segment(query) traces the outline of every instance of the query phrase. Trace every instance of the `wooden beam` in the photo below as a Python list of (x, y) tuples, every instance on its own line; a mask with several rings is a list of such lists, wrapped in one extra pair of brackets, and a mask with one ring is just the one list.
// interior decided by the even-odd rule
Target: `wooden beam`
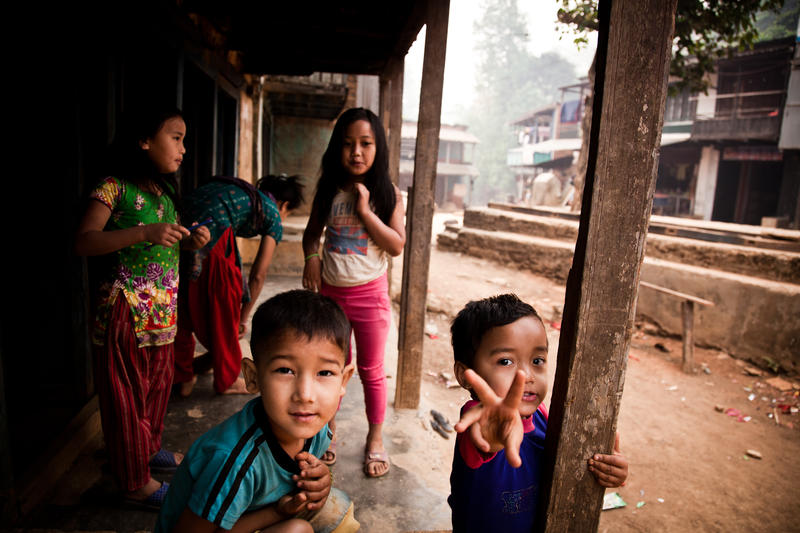
[(665, 288), (648, 282), (640, 281), (639, 284), (644, 287), (650, 288), (659, 292), (697, 303), (701, 305), (710, 306), (715, 306), (714, 302), (701, 298), (677, 291)]
[(552, 400), (545, 444), (545, 458), (535, 530), (551, 532), (596, 532), (605, 491), (588, 470), (586, 462), (595, 453), (611, 453), (634, 320), (636, 296), (656, 178), (659, 145), (666, 94), (676, 0), (601, 0), (599, 4), (599, 26), (593, 115), (580, 225), (572, 268), (569, 275)]
[(73, 419), (62, 433), (54, 436), (53, 440), (41, 457), (26, 473), (24, 478), (20, 481), (19, 498), (18, 504), (22, 516), (27, 514), (43, 501), (59, 480), (69, 469), (86, 445), (102, 432), (98, 399), (95, 394)]
[(390, 111), (389, 126), (389, 161), (390, 171), (393, 183), (399, 185), (399, 167), (401, 147), (402, 127), (402, 105), (404, 74), (404, 59), (400, 58), (399, 60), (392, 62), (390, 70), (387, 74), (391, 81), (390, 100), (389, 107)]
[(683, 354), (682, 369), (684, 373), (694, 373), (694, 354), (693, 350), (694, 346), (693, 337), (694, 307), (694, 302), (691, 300), (685, 300), (681, 302), (683, 329)]
[(405, 250), (402, 292), (404, 296), (401, 302), (401, 320), (398, 343), (398, 379), (395, 397), (395, 408), (416, 408), (419, 403), (422, 361), (422, 353), (430, 252), (438, 146), (449, 9), (449, 0), (428, 1), (427, 25), (416, 146), (413, 194), (409, 211), (406, 215), (407, 239)]

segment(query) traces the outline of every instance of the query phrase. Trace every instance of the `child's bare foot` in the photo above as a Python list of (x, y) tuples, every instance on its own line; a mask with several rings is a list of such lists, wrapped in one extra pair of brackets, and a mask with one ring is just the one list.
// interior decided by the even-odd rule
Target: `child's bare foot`
[(382, 439), (382, 424), (370, 424), (365, 449), (364, 464), (363, 466), (365, 474), (369, 477), (380, 477), (384, 475), (389, 471), (390, 465), (388, 454), (385, 451)]
[(187, 398), (190, 396), (197, 381), (197, 377), (195, 374), (190, 381), (180, 383), (179, 391), (179, 395), (183, 398)]
[(221, 394), (251, 394), (247, 389), (245, 381), (243, 377), (239, 376), (229, 388)]

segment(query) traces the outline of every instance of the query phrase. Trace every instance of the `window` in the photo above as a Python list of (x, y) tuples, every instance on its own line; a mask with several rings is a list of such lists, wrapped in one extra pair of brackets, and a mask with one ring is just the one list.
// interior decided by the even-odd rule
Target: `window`
[(458, 142), (454, 142), (450, 143), (450, 147), (449, 162), (454, 163), (463, 163), (463, 143)]

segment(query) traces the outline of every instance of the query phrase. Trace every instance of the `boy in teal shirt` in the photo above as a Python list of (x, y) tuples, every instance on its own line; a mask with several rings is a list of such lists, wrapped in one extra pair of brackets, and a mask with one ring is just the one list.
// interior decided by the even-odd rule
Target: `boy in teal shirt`
[(330, 486), (329, 470), (318, 458), (327, 450), (331, 438), (327, 423), (335, 414), (353, 369), (344, 363), (351, 328), (345, 315), (333, 300), (310, 291), (294, 290), (275, 296), (260, 306), (252, 320), (251, 349), (255, 360), (243, 359), (243, 371), (249, 392), (262, 392), (238, 413), (200, 437), (192, 446), (176, 473), (159, 516), (156, 532), (197, 532), (222, 530), (271, 532), (312, 531), (309, 523), (295, 516), (302, 511), (317, 511), (324, 505)]

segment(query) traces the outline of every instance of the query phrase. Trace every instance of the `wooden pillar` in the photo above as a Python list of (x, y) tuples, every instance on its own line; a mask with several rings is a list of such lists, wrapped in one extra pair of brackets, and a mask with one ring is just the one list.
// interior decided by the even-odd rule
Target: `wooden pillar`
[(545, 457), (536, 527), (537, 532), (596, 532), (605, 492), (587, 468), (587, 460), (596, 452), (611, 454), (635, 312), (636, 296), (655, 184), (676, 4), (677, 0), (600, 0), (598, 41), (593, 118), (579, 233), (572, 268), (569, 275), (553, 393), (545, 445)]
[(694, 373), (694, 356), (693, 349), (694, 345), (693, 336), (694, 310), (694, 302), (690, 300), (685, 300), (681, 302), (683, 329), (683, 353), (682, 370), (686, 373)]
[(402, 103), (404, 76), (404, 58), (392, 62), (391, 69), (388, 74), (391, 80), (391, 85), (389, 109), (390, 109), (389, 128), (389, 163), (392, 180), (396, 185), (399, 185), (399, 170), (402, 132)]
[(432, 0), (427, 6), (425, 47), (416, 145), (413, 192), (406, 215), (407, 239), (405, 250), (398, 348), (398, 379), (395, 398), (395, 408), (416, 408), (419, 404), (423, 339), (429, 267), (436, 170), (438, 151), (442, 95), (449, 7), (449, 0)]

